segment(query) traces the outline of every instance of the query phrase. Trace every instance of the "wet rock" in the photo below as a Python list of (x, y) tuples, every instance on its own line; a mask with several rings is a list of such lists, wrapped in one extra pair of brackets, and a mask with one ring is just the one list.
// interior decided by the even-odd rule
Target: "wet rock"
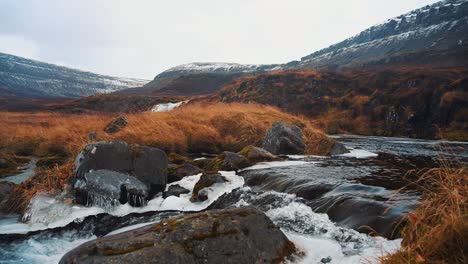
[[(146, 194), (149, 199), (155, 194), (164, 190), (167, 182), (167, 156), (163, 151), (155, 148), (138, 146), (131, 146), (122, 141), (103, 142), (94, 143), (87, 145), (77, 157), (75, 161), (75, 169), (72, 184), (74, 187), (78, 181), (85, 181), (85, 175), (92, 171), (101, 170), (112, 171), (135, 178), (146, 186), (148, 190)], [(87, 192), (81, 187), (77, 193), (77, 200), (83, 203), (87, 200)], [(116, 184), (120, 182), (121, 175), (114, 179), (107, 179)], [(107, 173), (101, 177), (112, 177), (118, 174)], [(109, 199), (114, 199), (116, 196), (110, 196)], [(130, 177), (129, 181), (134, 181)]]
[(246, 157), (251, 164), (254, 164), (260, 162), (265, 162), (269, 161), (282, 160), (278, 156), (274, 155), (266, 150), (265, 149), (253, 146), (247, 146), (242, 150), (238, 153)]
[(250, 162), (247, 159), (247, 158), (242, 155), (233, 152), (225, 151), (224, 152), (208, 163), (206, 167), (208, 171), (217, 171), (221, 170), (226, 171), (237, 171), (243, 168), (250, 166)]
[(268, 151), (275, 155), (282, 154), (304, 154), (305, 148), (305, 144), (303, 140), (303, 136), (302, 131), (299, 127), (293, 125), (289, 125), (285, 123), (277, 121), (273, 123), (271, 128), (270, 128), (265, 136), (263, 143), (263, 148)]
[(331, 150), (330, 151), (330, 155), (334, 156), (335, 155), (339, 155), (349, 153), (351, 152), (341, 143), (337, 142), (335, 142)]
[(2, 209), (5, 208), (6, 208), (8, 198), (11, 193), (16, 185), (14, 183), (2, 181), (1, 183), (0, 181), (0, 218), (2, 215)]
[(70, 251), (60, 260), (59, 264), (72, 263), (184, 263), (279, 263), (296, 251), (295, 246), (265, 214), (253, 208), (238, 208), (226, 210), (204, 212), (192, 215), (178, 217), (164, 220), (157, 224), (147, 226), (130, 231), (90, 241)]
[(203, 201), (205, 194), (204, 196), (203, 192), (201, 197), (199, 197), (199, 192), (203, 189), (207, 187), (209, 187), (216, 183), (223, 183), (227, 181), (221, 174), (217, 173), (212, 174), (208, 174), (204, 173), (200, 178), (199, 181), (195, 184), (191, 199), (190, 199), (192, 202)]
[(110, 134), (119, 132), (121, 130), (127, 126), (128, 122), (127, 118), (125, 116), (121, 115), (112, 121), (105, 127), (104, 131)]
[(321, 259), (320, 263), (329, 263), (333, 260), (332, 259), (329, 255), (328, 257), (324, 258)]
[(170, 185), (167, 191), (163, 192), (163, 198), (165, 199), (170, 196), (174, 196), (179, 197), (181, 193), (182, 194), (185, 194), (190, 193), (190, 190), (186, 189), (187, 188), (182, 187), (179, 185)]
[(119, 202), (123, 204), (128, 202), (130, 205), (137, 206), (144, 206), (144, 199), (148, 194), (148, 187), (138, 179), (130, 175), (108, 170), (94, 170), (85, 174), (83, 178), (78, 179), (73, 186), (79, 197), (86, 200), (80, 203), (91, 205), (97, 205), (103, 207), (110, 205), (117, 205)]
[(187, 176), (196, 175), (200, 173), (204, 173), (204, 171), (198, 167), (194, 165), (190, 164), (184, 164), (180, 165), (175, 165), (171, 168), (169, 168), (168, 181), (168, 183), (179, 181), (183, 178)]
[(168, 157), (169, 163), (180, 165), (187, 163), (191, 163), (192, 161), (191, 159), (183, 156), (176, 153), (170, 153)]

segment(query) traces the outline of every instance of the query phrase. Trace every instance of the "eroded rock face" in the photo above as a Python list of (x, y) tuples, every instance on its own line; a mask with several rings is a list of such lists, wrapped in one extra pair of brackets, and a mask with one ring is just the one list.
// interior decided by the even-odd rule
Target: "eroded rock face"
[(127, 126), (128, 122), (127, 118), (125, 116), (121, 115), (112, 121), (105, 127), (104, 131), (110, 134), (119, 132), (121, 130)]
[[(133, 196), (139, 197), (150, 198), (155, 194), (164, 190), (167, 182), (167, 156), (162, 150), (155, 148), (139, 146), (131, 146), (122, 141), (113, 141), (111, 142), (98, 142), (87, 145), (77, 157), (75, 161), (75, 168), (73, 180), (73, 186), (76, 191), (76, 198), (79, 203), (87, 204), (89, 195), (112, 200), (117, 199), (121, 202), (130, 202)], [(106, 187), (98, 186), (100, 182), (106, 182)], [(132, 204), (141, 205), (139, 201)], [(120, 190), (118, 195), (115, 190)], [(130, 199), (123, 199), (128, 196)]]
[(147, 226), (134, 230), (102, 238), (88, 242), (70, 251), (60, 260), (59, 264), (74, 263), (180, 263), (279, 263), (296, 251), (295, 246), (265, 214), (253, 208), (238, 208), (232, 209), (206, 212), (164, 220), (157, 224)]
[(285, 123), (277, 121), (273, 123), (271, 128), (270, 128), (265, 136), (263, 143), (263, 148), (268, 151), (275, 155), (284, 154), (304, 154), (305, 148), (305, 144), (303, 140), (303, 136), (302, 131), (299, 127), (293, 125), (289, 125)]
[(127, 202), (134, 206), (140, 206), (144, 205), (144, 199), (147, 197), (149, 189), (146, 185), (136, 178), (130, 175), (108, 170), (96, 170), (86, 173), (82, 179), (78, 179), (74, 184), (74, 188), (78, 196), (83, 199), (86, 194), (86, 200), (80, 202), (84, 204), (91, 204), (103, 207), (107, 205), (117, 205), (119, 202), (123, 204)]

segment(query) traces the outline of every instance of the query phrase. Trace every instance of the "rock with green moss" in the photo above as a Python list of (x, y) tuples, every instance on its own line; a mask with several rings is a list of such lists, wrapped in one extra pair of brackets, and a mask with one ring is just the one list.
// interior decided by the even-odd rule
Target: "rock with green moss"
[(187, 164), (192, 164), (193, 162), (193, 160), (189, 158), (176, 153), (170, 153), (168, 156), (168, 162), (171, 164), (175, 164), (179, 165), (189, 163)]
[(217, 173), (204, 173), (200, 178), (199, 180), (195, 185), (193, 190), (191, 199), (190, 199), (192, 202), (203, 201), (207, 199), (208, 198), (206, 194), (207, 193), (202, 192), (200, 196), (200, 193), (203, 189), (211, 186), (216, 183), (223, 183), (227, 181), (221, 174)]
[(243, 263), (281, 263), (294, 254), (296, 250), (295, 246), (275, 224), (262, 212), (253, 208), (237, 208), (224, 210), (210, 211), (163, 220), (159, 223), (114, 235), (96, 239), (83, 244), (69, 252), (60, 260), (59, 264), (78, 263), (155, 263), (164, 264), (169, 263), (173, 264), (218, 263), (234, 264)]
[(251, 164), (248, 159), (244, 156), (237, 153), (226, 151), (225, 151), (219, 155), (208, 163), (205, 170), (210, 171), (221, 171), (219, 170), (228, 171), (237, 171), (246, 167), (250, 166)]
[(247, 146), (238, 153), (238, 154), (242, 155), (247, 158), (250, 163), (253, 164), (260, 162), (264, 162), (271, 161), (281, 160), (281, 158), (273, 154), (262, 148), (257, 147), (253, 146)]

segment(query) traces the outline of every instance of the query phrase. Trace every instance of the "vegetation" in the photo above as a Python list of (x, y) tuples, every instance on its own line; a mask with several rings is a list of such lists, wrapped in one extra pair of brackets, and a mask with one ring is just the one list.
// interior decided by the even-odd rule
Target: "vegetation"
[(241, 78), (226, 86), (212, 98), (225, 102), (252, 102), (276, 106), (289, 112), (301, 114), (313, 118), (315, 125), (329, 133), (348, 133), (368, 135), (395, 136), (405, 136), (423, 138), (441, 138), (453, 140), (467, 140), (466, 131), (466, 121), (468, 117), (468, 97), (466, 91), (468, 80), (468, 68), (410, 68), (358, 70), (338, 72), (288, 71), (278, 71)]
[(421, 187), (424, 194), (421, 205), (407, 216), (406, 223), (402, 231), (403, 243), (403, 248), (398, 252), (383, 259), (381, 263), (388, 264), (413, 263), (467, 263), (468, 259), (467, 249), (468, 241), (468, 171), (467, 167), (457, 168), (445, 166), (441, 168), (431, 169), (422, 174), (416, 184)]
[[(12, 196), (10, 205), (12, 210), (23, 210), (29, 200), (38, 191), (59, 191), (65, 187), (72, 172), (73, 167), (72, 163), (74, 158), (84, 146), (92, 141), (107, 140), (123, 140), (129, 143), (158, 147), (169, 153), (173, 152), (181, 154), (192, 152), (199, 152), (218, 153), (225, 150), (238, 152), (247, 145), (261, 145), (264, 135), (274, 121), (282, 121), (297, 125), (302, 128), (307, 146), (306, 153), (315, 154), (327, 154), (334, 142), (318, 129), (314, 128), (309, 120), (305, 118), (285, 113), (274, 107), (251, 104), (247, 105), (238, 103), (228, 104), (205, 104), (199, 103), (185, 106), (166, 113), (151, 113), (127, 114), (128, 126), (115, 134), (108, 134), (103, 131), (104, 127), (116, 116), (89, 114), (29, 113), (1, 113), (0, 122), (4, 125), (0, 126), (0, 155), (19, 155), (24, 156), (33, 155), (43, 158), (44, 168), (39, 169), (34, 177), (20, 185)], [(89, 139), (89, 132), (97, 131), (95, 140)], [(59, 160), (64, 165), (58, 166), (50, 166)]]

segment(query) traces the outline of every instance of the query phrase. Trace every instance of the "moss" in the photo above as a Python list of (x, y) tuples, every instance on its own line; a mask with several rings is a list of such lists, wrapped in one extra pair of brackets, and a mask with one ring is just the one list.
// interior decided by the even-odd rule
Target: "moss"
[(194, 163), (192, 159), (186, 157), (178, 154), (176, 153), (171, 153), (168, 155), (168, 159), (169, 163), (181, 165), (182, 164), (189, 163), (187, 164), (192, 164)]
[(248, 156), (248, 154), (253, 146), (251, 145), (245, 147), (239, 152), (237, 153), (247, 158)]
[(223, 153), (214, 158), (209, 162), (208, 162), (203, 169), (206, 171), (211, 171), (216, 172), (222, 169), (222, 166), (225, 158), (225, 154)]

